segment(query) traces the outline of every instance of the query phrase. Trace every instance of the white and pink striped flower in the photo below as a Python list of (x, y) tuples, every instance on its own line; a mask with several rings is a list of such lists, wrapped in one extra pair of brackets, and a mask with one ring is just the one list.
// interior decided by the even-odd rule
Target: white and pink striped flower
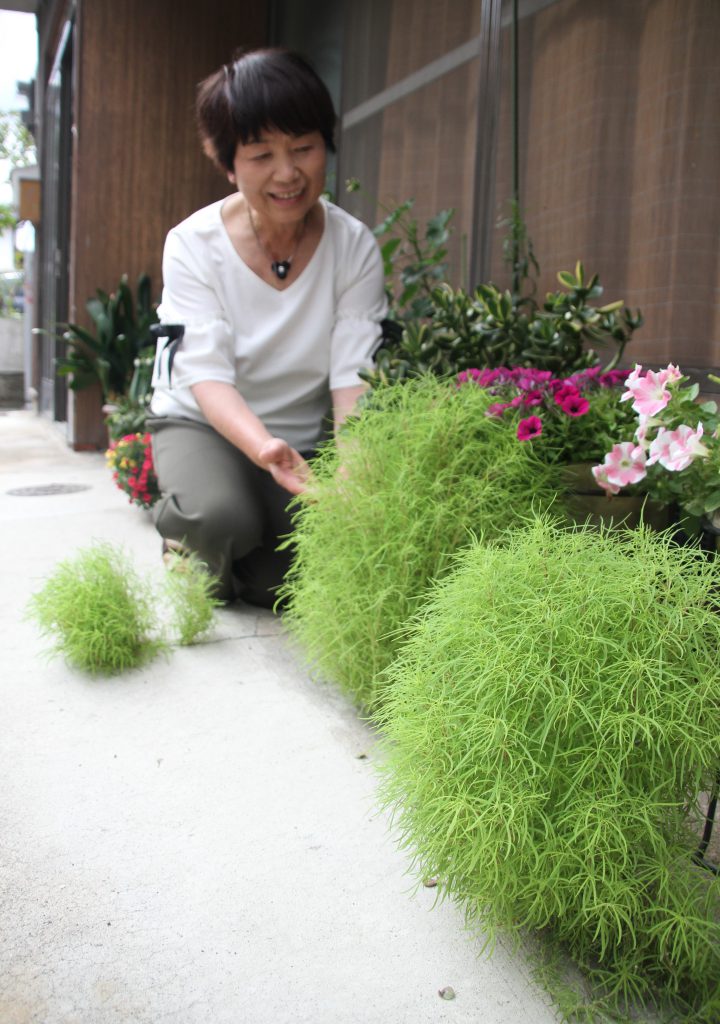
[(649, 454), (646, 465), (650, 466), (658, 462), (666, 469), (673, 472), (679, 472), (685, 469), (693, 462), (695, 458), (708, 456), (709, 452), (706, 446), (701, 441), (703, 434), (703, 426), (701, 422), (694, 431), (689, 425), (682, 424), (674, 430), (661, 429), (650, 445)]

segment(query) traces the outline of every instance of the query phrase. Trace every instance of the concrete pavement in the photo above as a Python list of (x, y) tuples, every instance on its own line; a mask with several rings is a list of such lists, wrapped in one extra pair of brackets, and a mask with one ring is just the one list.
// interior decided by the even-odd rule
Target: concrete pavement
[[(481, 953), (482, 937), (467, 935), (460, 910), (447, 902), (434, 907), (435, 891), (415, 886), (383, 816), (375, 811), (374, 736), (352, 707), (330, 688), (313, 682), (273, 614), (240, 605), (221, 610), (210, 640), (111, 679), (88, 679), (57, 659), (47, 661), (34, 623), (23, 620), (24, 608), (60, 559), (99, 538), (126, 547), (144, 572), (161, 574), (160, 543), (149, 518), (115, 489), (101, 454), (72, 453), (55, 426), (26, 410), (0, 414), (0, 518), (2, 522), (0, 621), (3, 636), (0, 765), (0, 1024), (356, 1024), (546, 1024), (557, 1019), (546, 995), (534, 985), (523, 957), (499, 946), (490, 958)], [(54, 484), (83, 486), (72, 493), (9, 494), (13, 490)], [(453, 1002), (438, 997), (445, 985), (457, 992)]]

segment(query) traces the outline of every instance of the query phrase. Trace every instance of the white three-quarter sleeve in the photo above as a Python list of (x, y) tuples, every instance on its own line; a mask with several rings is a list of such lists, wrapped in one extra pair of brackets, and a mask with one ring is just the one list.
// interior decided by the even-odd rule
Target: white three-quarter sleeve
[(184, 325), (184, 334), (175, 354), (170, 385), (174, 388), (187, 388), (206, 379), (236, 384), (236, 361), (233, 333), (225, 312), (210, 278), (210, 269), (177, 232), (171, 230), (166, 242), (163, 258), (163, 287), (162, 300), (158, 312), (162, 323)]
[(369, 369), (373, 363), (372, 357), (381, 336), (381, 322), (388, 312), (384, 283), (384, 269), (379, 247), (371, 231), (365, 226), (356, 221), (357, 227), (352, 233), (347, 250), (339, 254), (335, 316), (331, 339), (329, 385), (331, 389), (359, 385), (358, 369)]

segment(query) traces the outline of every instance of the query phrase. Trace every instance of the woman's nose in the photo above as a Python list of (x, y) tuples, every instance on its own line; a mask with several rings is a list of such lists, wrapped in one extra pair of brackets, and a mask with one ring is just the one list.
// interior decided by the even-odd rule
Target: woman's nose
[(287, 182), (293, 181), (297, 176), (297, 169), (293, 153), (288, 153), (279, 155), (276, 165), (275, 172), (275, 177), (278, 181)]

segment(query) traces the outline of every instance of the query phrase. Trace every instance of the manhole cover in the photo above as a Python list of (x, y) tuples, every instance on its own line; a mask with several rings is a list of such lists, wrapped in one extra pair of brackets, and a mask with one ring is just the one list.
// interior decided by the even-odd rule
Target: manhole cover
[(53, 483), (52, 484), (22, 487), (12, 489), (7, 491), (7, 494), (15, 496), (42, 496), (74, 493), (84, 491), (90, 489), (89, 485)]

